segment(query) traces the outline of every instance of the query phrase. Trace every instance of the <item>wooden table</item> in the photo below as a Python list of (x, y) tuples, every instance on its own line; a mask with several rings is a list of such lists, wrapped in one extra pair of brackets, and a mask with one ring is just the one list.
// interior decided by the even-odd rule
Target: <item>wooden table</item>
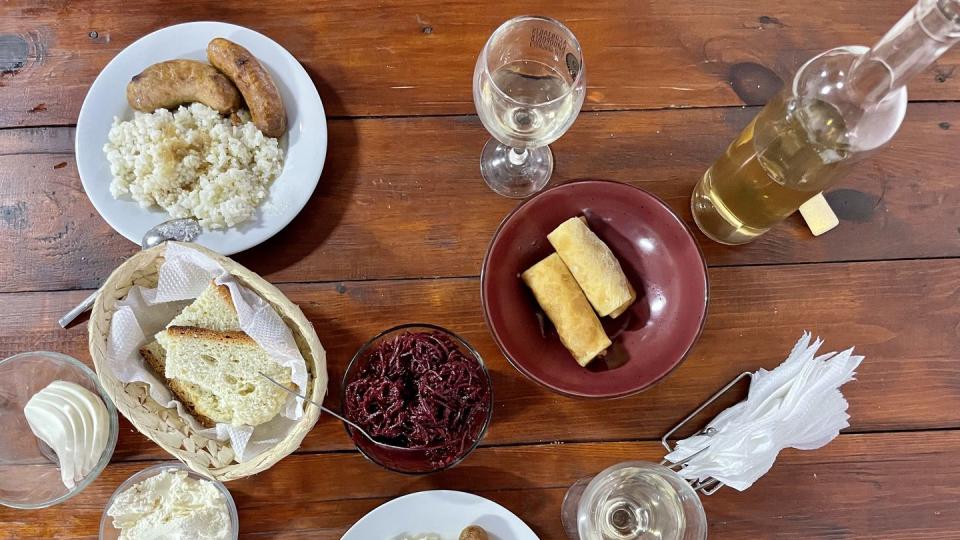
[[(496, 225), (517, 202), (494, 195), (479, 178), (478, 157), (487, 135), (475, 115), (470, 83), (475, 57), (496, 25), (515, 14), (539, 13), (565, 20), (583, 44), (589, 84), (584, 110), (571, 130), (553, 146), (557, 161), (553, 184), (590, 176), (632, 183), (659, 195), (689, 222), (688, 198), (693, 184), (724, 147), (805, 59), (835, 45), (872, 43), (912, 5), (912, 0), (836, 0), (819, 6), (770, 0), (678, 0), (564, 2), (521, 0), (503, 8), (481, 1), (236, 1), (199, 6), (180, 0), (45, 2), (2, 2), (0, 22), (0, 357), (37, 349), (60, 351), (89, 362), (85, 323), (62, 331), (55, 322), (137, 249), (100, 219), (81, 188), (73, 153), (74, 125), (87, 88), (106, 63), (132, 41), (160, 27), (191, 20), (222, 20), (251, 27), (276, 39), (307, 67), (329, 112), (330, 148), (320, 185), (302, 214), (273, 239), (235, 258), (281, 287), (312, 321), (327, 350), (334, 397), (347, 359), (371, 334), (402, 321), (436, 322), (461, 333), (480, 350), (492, 369), (497, 397), (493, 423), (481, 448), (452, 471), (425, 477), (393, 475), (359, 457), (339, 424), (324, 416), (297, 452), (263, 474), (228, 484), (238, 504), (244, 537), (337, 538), (363, 514), (397, 495), (433, 488), (468, 490), (500, 502), (526, 520), (543, 539), (562, 539), (559, 506), (567, 485), (618, 461), (661, 458), (660, 435), (740, 371), (777, 366), (804, 328), (824, 337), (831, 350), (854, 345), (866, 357), (856, 381), (843, 389), (850, 401), (851, 427), (826, 448), (814, 452), (784, 451), (771, 472), (744, 494), (727, 488), (705, 500), (712, 538), (960, 538), (960, 467), (960, 265), (960, 189), (955, 171), (960, 131), (960, 51), (948, 54), (909, 86), (913, 101), (895, 141), (827, 195), (841, 219), (840, 228), (814, 240), (797, 216), (751, 245), (727, 249), (697, 234), (710, 266), (712, 302), (704, 334), (686, 362), (664, 382), (639, 396), (613, 401), (578, 401), (554, 395), (520, 376), (498, 352), (481, 316), (478, 279), (483, 252)], [(85, 492), (65, 504), (42, 511), (0, 510), (0, 538), (94, 537), (105, 500), (128, 475), (169, 456), (123, 422), (113, 464)]]

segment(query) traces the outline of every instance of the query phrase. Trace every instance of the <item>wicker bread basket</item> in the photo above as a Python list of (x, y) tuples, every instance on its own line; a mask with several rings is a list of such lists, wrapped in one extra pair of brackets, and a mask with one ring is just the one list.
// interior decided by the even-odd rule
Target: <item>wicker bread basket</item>
[[(265, 470), (297, 449), (305, 436), (318, 420), (319, 412), (316, 407), (306, 407), (304, 414), (287, 436), (274, 447), (243, 463), (234, 462), (234, 453), (228, 441), (221, 442), (198, 435), (178, 414), (176, 409), (163, 408), (149, 396), (146, 383), (121, 383), (106, 366), (106, 355), (110, 324), (118, 302), (125, 297), (132, 286), (157, 287), (159, 265), (163, 262), (166, 243), (154, 248), (137, 253), (115, 270), (105, 282), (93, 307), (89, 323), (89, 347), (100, 382), (119, 410), (137, 430), (198, 473), (220, 481), (227, 481), (252, 475)], [(306, 319), (301, 310), (272, 285), (259, 276), (233, 261), (196, 244), (185, 244), (213, 259), (237, 279), (240, 284), (257, 293), (272, 306), (291, 330), (308, 369), (308, 397), (318, 402), (323, 400), (327, 387), (325, 352), (310, 321)]]

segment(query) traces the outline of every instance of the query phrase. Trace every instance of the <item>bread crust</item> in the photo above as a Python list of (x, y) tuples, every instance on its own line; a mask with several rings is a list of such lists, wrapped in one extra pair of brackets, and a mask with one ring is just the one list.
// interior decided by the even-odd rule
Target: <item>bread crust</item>
[(184, 407), (203, 427), (208, 428), (215, 427), (216, 423), (214, 420), (198, 411), (191, 396), (192, 390), (190, 384), (185, 382), (174, 379), (167, 379), (165, 376), (165, 360), (159, 353), (164, 350), (161, 345), (154, 341), (138, 349), (141, 355), (154, 372), (154, 373), (165, 381), (168, 387), (177, 399)]
[(213, 341), (220, 341), (226, 343), (240, 344), (258, 347), (256, 341), (243, 331), (218, 331), (195, 327), (179, 326), (172, 326), (167, 328), (168, 335), (171, 337), (185, 337)]

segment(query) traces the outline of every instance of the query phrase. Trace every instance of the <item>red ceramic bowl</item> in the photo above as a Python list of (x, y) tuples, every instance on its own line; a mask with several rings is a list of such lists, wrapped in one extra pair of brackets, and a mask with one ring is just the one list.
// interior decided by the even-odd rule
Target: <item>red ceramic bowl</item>
[[(531, 379), (563, 395), (591, 398), (615, 398), (643, 391), (667, 375), (683, 361), (701, 333), (708, 305), (708, 278), (702, 254), (687, 226), (668, 206), (652, 194), (632, 186), (616, 182), (588, 180), (564, 184), (545, 191), (521, 204), (501, 223), (488, 249), (481, 272), (481, 297), (486, 321), (501, 351), (516, 369)], [(561, 343), (555, 331), (519, 275), (553, 251), (546, 235), (569, 217), (586, 215), (590, 228), (611, 248), (638, 294), (635, 303), (619, 319), (600, 318), (613, 344), (604, 357), (596, 359), (585, 368), (578, 365)]]

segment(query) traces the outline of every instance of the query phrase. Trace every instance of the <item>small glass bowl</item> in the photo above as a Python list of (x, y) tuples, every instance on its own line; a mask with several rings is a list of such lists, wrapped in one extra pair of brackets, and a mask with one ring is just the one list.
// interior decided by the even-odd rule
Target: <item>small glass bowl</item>
[(181, 470), (187, 472), (188, 476), (193, 479), (212, 483), (224, 497), (230, 518), (230, 525), (231, 529), (229, 537), (235, 540), (239, 537), (239, 521), (238, 512), (233, 498), (228, 489), (221, 482), (209, 479), (191, 470), (180, 462), (168, 462), (151, 466), (136, 473), (119, 485), (105, 505), (100, 522), (99, 535), (99, 540), (115, 540), (119, 538), (121, 531), (113, 526), (113, 519), (107, 513), (117, 497), (135, 484), (141, 482), (166, 470)]
[(439, 326), (423, 323), (411, 323), (397, 326), (384, 331), (367, 341), (354, 355), (345, 372), (341, 387), (341, 402), (342, 412), (346, 416), (346, 388), (356, 377), (364, 366), (368, 353), (382, 342), (404, 333), (430, 333), (439, 332), (449, 337), (466, 356), (475, 358), (481, 367), (486, 378), (489, 390), (488, 394), (487, 415), (475, 436), (473, 443), (447, 465), (439, 466), (431, 462), (426, 449), (404, 449), (386, 448), (373, 443), (345, 423), (347, 432), (362, 455), (374, 463), (388, 470), (404, 474), (416, 475), (433, 473), (448, 469), (457, 465), (476, 449), (486, 432), (492, 419), (493, 407), (493, 391), (492, 378), (479, 353), (467, 342), (457, 334)]
[[(81, 362), (69, 356), (53, 352), (37, 351), (17, 354), (0, 362), (0, 431), (3, 435), (0, 439), (0, 504), (17, 509), (36, 509), (49, 507), (65, 501), (82, 491), (95, 480), (110, 461), (116, 445), (119, 430), (117, 412), (111, 400), (101, 386), (95, 373)], [(108, 412), (109, 422), (108, 440), (98, 463), (73, 489), (68, 489), (62, 482), (56, 453), (32, 433), (23, 411), (26, 404), (32, 396), (57, 379), (75, 383), (100, 396)]]

